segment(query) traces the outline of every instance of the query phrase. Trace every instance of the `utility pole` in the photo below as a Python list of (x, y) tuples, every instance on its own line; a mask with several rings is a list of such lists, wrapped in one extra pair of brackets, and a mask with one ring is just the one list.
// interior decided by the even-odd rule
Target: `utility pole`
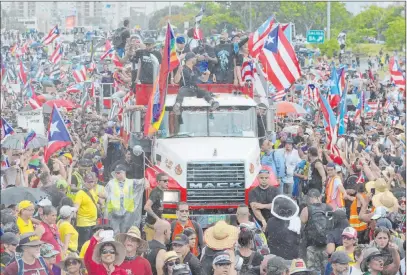
[(172, 14), (171, 7), (171, 2), (169, 2), (169, 16), (173, 15)]
[(331, 3), (329, 0), (327, 3), (327, 40), (330, 40), (330, 27), (331, 21), (330, 23), (331, 19)]
[(252, 32), (252, 5), (251, 7), (252, 2), (250, 0), (249, 3), (249, 31)]

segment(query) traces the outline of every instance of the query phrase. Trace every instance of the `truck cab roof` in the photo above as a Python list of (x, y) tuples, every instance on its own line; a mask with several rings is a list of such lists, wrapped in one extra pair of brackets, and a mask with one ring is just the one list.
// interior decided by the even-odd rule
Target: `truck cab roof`
[[(256, 102), (251, 98), (247, 96), (243, 95), (223, 94), (215, 94), (214, 99), (218, 102), (220, 106), (247, 106), (252, 107), (257, 106)], [(184, 97), (182, 105), (184, 107), (206, 107), (210, 105), (203, 98), (191, 97)], [(166, 106), (171, 107), (175, 104), (176, 96), (178, 95), (170, 94), (166, 96), (166, 103), (165, 101)]]

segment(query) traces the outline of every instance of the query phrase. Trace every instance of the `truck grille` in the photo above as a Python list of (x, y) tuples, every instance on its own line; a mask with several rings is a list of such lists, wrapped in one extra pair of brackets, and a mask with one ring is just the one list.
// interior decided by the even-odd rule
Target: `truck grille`
[(187, 201), (191, 203), (225, 204), (232, 203), (244, 203), (245, 199), (245, 167), (244, 162), (225, 163), (207, 162), (194, 162), (187, 164)]

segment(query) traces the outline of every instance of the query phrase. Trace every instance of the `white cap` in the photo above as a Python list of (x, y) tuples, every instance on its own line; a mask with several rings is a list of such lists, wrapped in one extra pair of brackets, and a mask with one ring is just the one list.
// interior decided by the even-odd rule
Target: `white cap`
[(70, 207), (72, 206), (64, 205), (66, 206), (62, 206), (59, 212), (60, 217), (63, 218), (69, 217), (71, 214), (77, 211), (75, 207)]
[(386, 216), (387, 212), (386, 208), (382, 206), (380, 206), (375, 209), (374, 214), (371, 219), (373, 220), (377, 220), (378, 219)]
[(40, 200), (37, 204), (37, 205), (41, 207), (52, 206), (52, 202), (47, 198), (44, 198)]

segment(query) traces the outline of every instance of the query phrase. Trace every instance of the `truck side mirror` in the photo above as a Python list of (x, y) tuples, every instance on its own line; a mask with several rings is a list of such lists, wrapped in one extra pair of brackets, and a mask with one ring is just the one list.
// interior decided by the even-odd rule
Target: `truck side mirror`
[(275, 130), (275, 126), (274, 122), (275, 116), (275, 109), (270, 106), (267, 110), (266, 115), (266, 128), (267, 132), (274, 132)]

